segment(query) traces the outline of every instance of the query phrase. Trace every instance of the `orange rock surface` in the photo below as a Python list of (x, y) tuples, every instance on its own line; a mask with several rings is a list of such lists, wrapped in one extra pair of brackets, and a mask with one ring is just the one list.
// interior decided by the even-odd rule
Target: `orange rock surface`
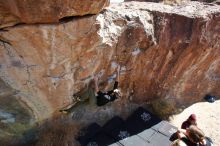
[(121, 70), (120, 86), (123, 93), (123, 97), (133, 102), (142, 103), (159, 97), (167, 99), (174, 99), (176, 103), (181, 105), (191, 103), (200, 100), (207, 94), (211, 94), (220, 96), (220, 26), (220, 6), (216, 5), (207, 5), (196, 2), (191, 2), (183, 6), (171, 6), (158, 3), (145, 3), (131, 2), (129, 3), (113, 4), (102, 13), (97, 15), (81, 17), (57, 24), (21, 25), (5, 29), (0, 32), (0, 77), (5, 83), (18, 91), (17, 96), (30, 107), (39, 119), (43, 119), (49, 116), (55, 111), (70, 103), (73, 94), (78, 92), (88, 85), (95, 75), (99, 75), (102, 89), (107, 89), (113, 84), (112, 80), (115, 68), (119, 63)]
[(52, 23), (59, 22), (59, 20), (65, 17), (76, 16), (81, 16), (91, 14), (96, 14), (100, 12), (105, 7), (109, 5), (109, 0), (76, 0), (0, 0), (0, 28), (6, 27), (8, 26), (12, 26), (16, 24), (23, 23), (33, 24), (34, 23)]

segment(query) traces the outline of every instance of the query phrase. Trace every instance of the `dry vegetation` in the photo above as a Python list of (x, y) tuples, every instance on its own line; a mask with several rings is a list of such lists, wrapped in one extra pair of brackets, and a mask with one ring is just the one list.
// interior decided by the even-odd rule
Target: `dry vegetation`
[(23, 138), (18, 138), (9, 136), (2, 139), (0, 139), (0, 146), (78, 146), (77, 142), (75, 140), (76, 135), (81, 128), (78, 124), (73, 123), (70, 117), (66, 115), (60, 115), (55, 117), (54, 117), (33, 128), (26, 131), (26, 135), (23, 135)]
[(177, 106), (175, 102), (174, 101), (170, 99), (171, 100), (167, 99), (157, 99), (153, 101), (148, 104), (147, 108), (152, 111), (152, 112), (158, 116), (163, 119), (168, 119), (170, 115), (174, 114), (174, 113), (178, 112), (177, 109), (179, 109), (175, 106)]
[(76, 134), (80, 128), (80, 126), (72, 122), (71, 121), (67, 116), (57, 116), (50, 120), (45, 122), (41, 127), (39, 134), (38, 140), (37, 141), (36, 146), (77, 146), (77, 144), (75, 140), (74, 141)]

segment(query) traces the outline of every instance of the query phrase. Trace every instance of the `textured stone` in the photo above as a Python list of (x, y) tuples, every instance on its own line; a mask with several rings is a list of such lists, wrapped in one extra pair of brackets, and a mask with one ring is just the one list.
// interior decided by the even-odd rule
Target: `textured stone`
[(125, 2), (135, 1), (144, 2), (150, 2), (146, 0), (125, 0)]
[[(124, 2), (136, 1), (141, 2), (158, 2), (156, 3), (160, 2), (164, 2), (163, 3), (172, 5), (175, 4), (182, 4), (187, 3), (191, 0), (124, 0)], [(219, 2), (219, 0), (195, 0), (193, 1), (203, 2), (210, 3), (214, 3), (218, 4)]]
[(45, 24), (37, 25), (21, 25), (5, 29), (0, 32), (0, 63), (1, 65), (0, 76), (3, 81), (18, 91), (17, 96), (30, 107), (39, 119), (43, 119), (51, 115), (54, 111), (58, 110), (71, 102), (72, 95), (77, 92), (88, 86), (94, 75), (99, 75), (102, 89), (107, 89), (113, 84), (112, 79), (114, 76), (113, 71), (118, 63), (121, 67), (121, 73), (120, 84), (125, 100), (130, 100), (133, 102), (142, 103), (159, 97), (167, 99), (173, 99), (177, 103), (182, 105), (201, 100), (205, 94), (212, 94), (220, 97), (220, 90), (218, 89), (220, 85), (220, 36), (219, 32), (220, 26), (220, 7), (217, 5), (207, 5), (196, 2), (191, 2), (186, 5), (180, 6), (171, 6), (158, 3), (145, 3), (132, 2), (128, 3), (113, 4), (102, 13), (98, 15), (88, 16), (54, 25)]
[(12, 26), (19, 23), (26, 23), (30, 24), (37, 23), (55, 23), (59, 22), (59, 20), (66, 17), (75, 16), (81, 16), (91, 14), (96, 14), (100, 12), (105, 7), (109, 5), (109, 0), (76, 0), (23, 0), (0, 0), (0, 28), (2, 28), (8, 26)]

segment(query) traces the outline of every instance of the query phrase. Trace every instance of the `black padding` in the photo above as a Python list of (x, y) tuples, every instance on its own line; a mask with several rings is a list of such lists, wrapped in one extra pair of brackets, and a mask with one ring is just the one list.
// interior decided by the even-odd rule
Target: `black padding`
[(155, 133), (151, 139), (150, 137), (150, 144), (154, 146), (170, 146), (172, 142), (170, 141), (168, 137), (160, 133), (156, 133), (156, 135)]
[(108, 135), (113, 138), (117, 141), (118, 141), (127, 137), (131, 135), (127, 128), (124, 120), (119, 117), (118, 118), (117, 116), (113, 118), (104, 125), (102, 130)]
[(92, 136), (94, 137), (90, 139), (90, 142), (89, 140), (86, 146), (107, 146), (112, 144), (116, 142), (116, 140), (109, 136), (104, 133), (100, 133), (102, 132), (99, 133), (94, 136)]
[(177, 128), (169, 123), (160, 119), (154, 115), (150, 112), (141, 107), (140, 107), (130, 116), (125, 121), (118, 116), (114, 117), (110, 120), (101, 128), (98, 124), (94, 123), (83, 129), (80, 133), (77, 139), (82, 146), (138, 146), (170, 146), (172, 137), (177, 130)]
[(125, 126), (126, 126), (128, 130), (131, 134), (132, 135), (138, 134), (139, 133), (145, 130), (146, 128), (146, 126), (141, 123), (141, 122), (134, 118), (128, 118), (130, 119), (126, 120)]
[(101, 127), (97, 124), (95, 123), (90, 124), (88, 127), (83, 128), (80, 132), (78, 137), (77, 138), (77, 139), (82, 146), (85, 146), (91, 138), (99, 132), (101, 131)]
[[(154, 115), (150, 112), (141, 107), (137, 109), (132, 115), (127, 118), (126, 123), (134, 123), (135, 127), (136, 128), (131, 129), (132, 133), (135, 133), (136, 134), (145, 130), (146, 129), (150, 128), (155, 125), (159, 123), (160, 123), (161, 119), (160, 119), (156, 116)], [(129, 127), (131, 126), (126, 126)]]
[(143, 139), (136, 135), (129, 137), (120, 141), (119, 141), (122, 145), (127, 146), (154, 146), (149, 143), (143, 140)]
[(120, 126), (124, 124), (124, 120), (117, 116), (114, 117), (105, 124), (102, 129), (105, 133), (108, 133), (114, 129), (116, 129), (120, 127)]
[(144, 132), (138, 133), (139, 138), (140, 137), (147, 142), (149, 142), (152, 137), (158, 132), (152, 129), (145, 129), (147, 130), (142, 131)]
[(111, 132), (110, 130), (108, 134), (116, 140), (118, 141), (126, 138), (130, 136), (131, 136), (131, 134), (128, 129), (125, 125), (121, 125), (121, 126), (115, 129), (112, 129)]

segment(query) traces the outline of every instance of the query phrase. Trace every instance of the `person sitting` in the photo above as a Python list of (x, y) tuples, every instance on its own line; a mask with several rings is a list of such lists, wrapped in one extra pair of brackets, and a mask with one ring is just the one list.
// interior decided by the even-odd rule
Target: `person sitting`
[(195, 125), (191, 125), (190, 127), (185, 130), (186, 129), (180, 129), (177, 131), (178, 137), (178, 139), (185, 143), (188, 146), (213, 146), (213, 144), (210, 138), (206, 137), (205, 136), (204, 132), (196, 126)]
[(117, 69), (116, 80), (114, 84), (113, 90), (112, 90), (105, 92), (100, 91), (98, 87), (98, 78), (96, 77), (94, 77), (95, 89), (97, 101), (97, 105), (100, 106), (102, 106), (108, 103), (109, 102), (111, 102), (115, 100), (116, 99), (121, 97), (121, 93), (119, 89), (118, 88), (119, 80), (119, 76), (120, 66), (118, 66)]
[(190, 127), (192, 125), (196, 125), (197, 127), (197, 123), (196, 116), (195, 114), (191, 114), (187, 120), (182, 123), (181, 128), (182, 129), (186, 129)]

